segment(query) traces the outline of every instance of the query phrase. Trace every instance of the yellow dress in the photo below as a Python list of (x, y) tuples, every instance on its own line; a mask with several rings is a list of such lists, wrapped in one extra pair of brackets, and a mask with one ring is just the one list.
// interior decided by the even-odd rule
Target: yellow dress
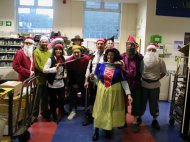
[(119, 76), (121, 72), (116, 68), (110, 68), (105, 66), (107, 65), (103, 64), (102, 64), (96, 72), (98, 72), (100, 80), (99, 79), (96, 97), (93, 110), (94, 123), (94, 127), (97, 128), (101, 128), (105, 130), (112, 130), (113, 127), (117, 127), (124, 126), (125, 122), (125, 109), (124, 96), (124, 92), (121, 83), (121, 81), (118, 81), (118, 74)]

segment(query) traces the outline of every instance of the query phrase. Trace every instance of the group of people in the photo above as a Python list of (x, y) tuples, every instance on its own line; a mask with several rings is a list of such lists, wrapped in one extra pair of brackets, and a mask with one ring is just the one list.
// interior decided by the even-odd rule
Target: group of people
[(49, 39), (45, 36), (42, 36), (39, 42), (39, 46), (34, 50), (33, 49), (34, 42), (32, 38), (25, 38), (23, 48), (18, 51), (13, 60), (13, 68), (19, 73), (19, 80), (23, 81), (34, 74), (38, 76), (37, 81), (38, 87), (39, 85), (38, 97), (34, 115), (37, 119), (40, 110), (42, 117), (48, 121), (52, 118), (54, 122), (59, 122), (66, 113), (64, 109), (65, 101), (65, 91), (67, 91), (69, 100), (70, 112), (67, 118), (70, 120), (74, 119), (77, 115), (78, 96), (80, 95), (83, 106), (85, 103), (85, 96), (87, 91), (90, 94), (88, 100), (88, 108), (85, 114), (85, 118), (82, 126), (94, 123), (94, 133), (91, 140), (95, 141), (99, 139), (99, 129), (105, 130), (107, 139), (112, 137), (111, 130), (115, 127), (122, 128), (127, 126), (126, 117), (126, 113), (128, 113), (128, 105), (131, 104), (131, 113), (134, 117), (132, 128), (133, 132), (139, 132), (142, 121), (141, 117), (145, 113), (147, 101), (149, 101), (150, 112), (153, 118), (152, 127), (159, 130), (160, 126), (157, 120), (157, 116), (159, 116), (159, 105), (158, 105), (160, 89), (160, 84), (159, 80), (165, 76), (166, 72), (166, 67), (164, 61), (159, 58), (157, 51), (158, 45), (156, 44), (152, 44), (148, 45), (146, 54), (144, 56), (138, 52), (138, 45), (133, 36), (129, 36), (126, 43), (126, 52), (121, 54), (114, 46), (114, 37), (107, 39), (99, 38), (96, 42), (96, 50), (91, 56), (86, 48), (82, 46), (83, 39), (78, 35), (72, 39), (73, 44), (69, 50), (69, 57), (65, 57), (64, 52), (64, 45), (61, 39), (57, 40), (51, 44), (52, 52), (48, 48), (48, 43)]

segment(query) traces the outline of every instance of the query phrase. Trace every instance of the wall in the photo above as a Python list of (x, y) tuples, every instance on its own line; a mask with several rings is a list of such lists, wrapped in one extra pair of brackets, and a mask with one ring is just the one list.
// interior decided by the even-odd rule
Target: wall
[(121, 25), (120, 34), (120, 45), (119, 49), (121, 52), (125, 52), (126, 50), (126, 42), (129, 35), (131, 35), (136, 36), (136, 32), (137, 18), (136, 19), (137, 15), (137, 5), (135, 4), (122, 4), (121, 17), (121, 21), (122, 21)]
[(56, 0), (54, 4), (54, 15), (53, 30), (58, 30), (62, 32), (62, 34), (64, 34), (71, 38), (75, 36), (77, 34), (82, 36), (83, 18), (83, 2), (75, 1), (67, 1), (65, 5), (64, 3), (63, 5), (62, 0)]
[(142, 0), (138, 5), (137, 19), (136, 32), (137, 33), (136, 36), (137, 40), (140, 39), (140, 47), (139, 51), (143, 54), (144, 54), (144, 50), (146, 39), (146, 32), (147, 26), (146, 28), (147, 14), (147, 0)]
[[(129, 35), (133, 35), (141, 39), (141, 53), (145, 54), (145, 48), (148, 44), (150, 40), (150, 36), (154, 34), (159, 34), (163, 36), (163, 44), (168, 44), (172, 47), (175, 40), (184, 41), (184, 32), (189, 32), (190, 19), (188, 18), (177, 17), (161, 16), (156, 16), (155, 14), (156, 0), (143, 0), (138, 4), (122, 4), (122, 12), (121, 17), (122, 21), (121, 26), (120, 41), (119, 39), (120, 45), (119, 50), (124, 53), (125, 49), (125, 43)], [(64, 4), (63, 5), (62, 0), (56, 0), (54, 6), (54, 23), (53, 30), (59, 30), (70, 38), (77, 34), (82, 35), (83, 29), (82, 31), (83, 23), (83, 1), (77, 1), (71, 0)], [(0, 32), (5, 31), (15, 32), (15, 18), (14, 11), (15, 13), (14, 6), (14, 0), (1, 0), (0, 11), (0, 20), (9, 20), (14, 21), (12, 27), (0, 27)], [(177, 66), (174, 60), (175, 55), (170, 58), (166, 58), (165, 61), (170, 64), (169, 68), (173, 69)]]
[(12, 21), (12, 26), (8, 27), (4, 26), (0, 26), (0, 32), (15, 32), (15, 24), (14, 19), (15, 21), (14, 16), (14, 10), (15, 12), (14, 7), (15, 1), (13, 0), (1, 0), (0, 5), (0, 21), (4, 20), (2, 21), (8, 20)]
[(146, 30), (146, 45), (149, 43), (151, 35), (156, 34), (162, 35), (163, 39), (163, 44), (171, 45), (169, 46), (174, 49), (170, 50), (172, 51), (173, 55), (168, 58), (166, 58), (164, 59), (167, 65), (167, 68), (170, 70), (176, 70), (175, 54), (174, 47), (174, 41), (184, 41), (184, 33), (186, 32), (190, 32), (190, 27), (189, 29), (190, 22), (190, 18), (177, 17), (163, 16), (158, 16), (155, 14), (156, 6), (156, 0), (147, 0), (147, 19)]
[[(71, 0), (66, 2), (66, 4), (63, 4), (62, 0), (55, 0), (54, 3), (54, 13), (53, 30), (57, 31), (61, 31), (62, 34), (68, 36), (69, 38), (70, 39), (76, 35), (78, 35), (77, 34), (82, 36), (83, 30), (83, 1), (77, 1)], [(125, 51), (125, 43), (127, 39), (127, 38), (130, 34), (134, 35), (136, 34), (136, 30), (137, 4), (123, 4), (122, 9), (122, 15), (121, 19), (124, 21), (121, 24), (121, 31), (120, 35), (121, 37), (120, 42), (120, 46), (119, 48), (122, 52)], [(7, 19), (16, 20), (14, 15), (15, 10), (14, 9), (14, 0), (1, 0), (0, 11), (0, 20), (5, 18)], [(15, 31), (15, 27), (13, 25), (10, 29), (6, 27), (6, 30), (4, 28), (0, 28), (0, 32), (2, 31), (11, 31), (9, 32)], [(16, 21), (12, 22), (15, 23), (15, 22)]]

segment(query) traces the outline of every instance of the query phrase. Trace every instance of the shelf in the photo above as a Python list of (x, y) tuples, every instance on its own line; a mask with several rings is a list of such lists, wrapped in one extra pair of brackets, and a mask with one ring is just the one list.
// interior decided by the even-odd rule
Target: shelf
[(1, 59), (0, 62), (9, 61), (13, 61), (13, 59)]
[(17, 52), (0, 52), (0, 54), (15, 54)]
[(4, 37), (0, 37), (0, 67), (12, 67), (12, 64), (14, 56), (16, 53), (21, 47), (22, 39), (20, 38)]
[(0, 47), (6, 47), (4, 48), (11, 47), (21, 47), (21, 45), (0, 45)]

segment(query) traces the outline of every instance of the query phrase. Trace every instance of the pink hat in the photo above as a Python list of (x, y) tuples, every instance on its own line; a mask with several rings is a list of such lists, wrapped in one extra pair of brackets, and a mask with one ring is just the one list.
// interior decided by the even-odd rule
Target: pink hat
[(153, 49), (157, 50), (158, 48), (158, 44), (154, 43), (150, 43), (147, 47), (147, 51), (149, 49)]
[(98, 38), (96, 42), (100, 41), (105, 42), (105, 39), (103, 38), (99, 38), (99, 40)]
[(25, 37), (24, 39), (24, 43), (30, 43), (34, 44), (34, 40), (33, 37)]
[(129, 36), (127, 40), (127, 42), (131, 42), (136, 44), (135, 38), (133, 36)]
[(59, 47), (63, 48), (65, 47), (61, 44), (56, 44), (54, 47), (54, 48), (58, 48)]

